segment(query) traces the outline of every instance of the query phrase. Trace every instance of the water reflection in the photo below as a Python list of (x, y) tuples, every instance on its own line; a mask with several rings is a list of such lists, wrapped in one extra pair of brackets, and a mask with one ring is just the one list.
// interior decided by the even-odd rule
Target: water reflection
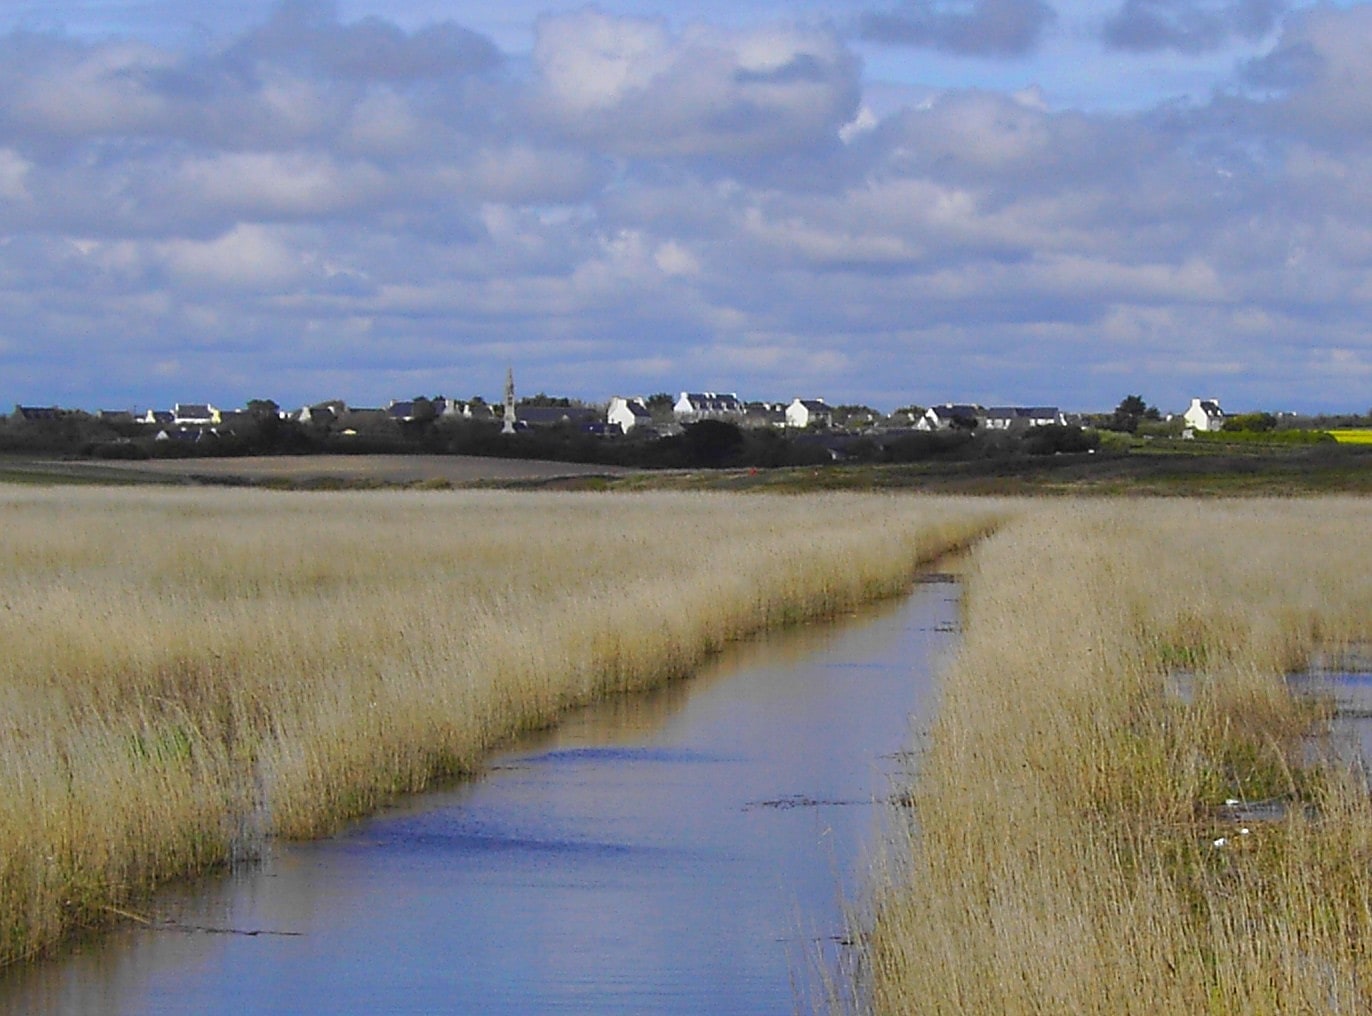
[(1372, 764), (1372, 644), (1356, 643), (1315, 654), (1307, 671), (1288, 677), (1288, 684), (1299, 693), (1318, 696), (1330, 702), (1333, 709), (1331, 732), (1334, 749), (1346, 760)]
[(0, 983), (0, 1009), (35, 1013), (789, 1013), (815, 1001), (806, 963), (842, 929), (841, 897), (856, 892), (866, 845), (875, 843), (894, 768), (902, 765), (913, 713), (919, 723), (933, 707), (932, 667), (953, 636), (955, 586), (923, 585), (907, 601), (833, 625), (771, 635), (732, 651), (690, 681), (579, 712), (556, 729), (499, 758), (484, 778), (416, 797), (325, 842), (278, 846), (261, 866), (156, 899), (152, 928), (124, 928), (56, 962), (14, 973)]

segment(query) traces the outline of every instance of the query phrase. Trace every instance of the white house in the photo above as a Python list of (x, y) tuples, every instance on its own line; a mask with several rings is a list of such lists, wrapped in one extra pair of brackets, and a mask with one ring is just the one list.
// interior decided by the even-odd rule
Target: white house
[(916, 429), (924, 431), (942, 431), (956, 426), (970, 431), (985, 424), (985, 413), (979, 406), (967, 404), (945, 404), (928, 408), (916, 424)]
[(300, 423), (322, 427), (326, 427), (331, 425), (349, 411), (345, 401), (336, 399), (303, 407), (291, 416)]
[(1217, 431), (1222, 428), (1225, 416), (1219, 405), (1218, 399), (1209, 399), (1193, 398), (1190, 406), (1183, 415), (1183, 419), (1186, 425), (1197, 431)]
[(715, 393), (711, 392), (695, 393), (682, 392), (673, 409), (675, 415), (680, 421), (692, 422), (704, 419), (742, 419), (746, 409), (735, 393)]
[(832, 410), (821, 400), (806, 400), (796, 397), (786, 408), (785, 413), (786, 425), (791, 428), (802, 428), (829, 426), (832, 422)]
[(786, 413), (786, 408), (784, 404), (759, 401), (751, 401), (745, 404), (745, 414), (742, 422), (745, 426), (753, 428), (783, 428), (787, 426)]
[(628, 399), (620, 396), (610, 398), (606, 419), (607, 423), (619, 426), (622, 433), (628, 434), (636, 427), (651, 427), (653, 420), (643, 399), (639, 398)]
[(220, 411), (211, 404), (186, 404), (176, 403), (172, 408), (173, 421), (177, 426), (198, 425), (213, 425), (221, 422)]
[(496, 412), (491, 405), (482, 401), (471, 401), (440, 397), (432, 401), (438, 416), (447, 419), (461, 419), (468, 420), (473, 419), (490, 420), (494, 418)]
[(988, 429), (999, 430), (1018, 430), (1037, 426), (1062, 425), (1066, 423), (1065, 415), (1056, 407), (990, 407), (985, 412), (985, 424)]

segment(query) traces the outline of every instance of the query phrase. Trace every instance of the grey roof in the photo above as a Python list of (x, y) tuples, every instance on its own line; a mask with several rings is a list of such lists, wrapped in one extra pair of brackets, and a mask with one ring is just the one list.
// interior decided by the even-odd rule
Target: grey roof
[(389, 423), (390, 419), (385, 410), (378, 408), (351, 408), (338, 419), (337, 425), (340, 430), (355, 429), (360, 426), (375, 426), (385, 423)]
[(27, 421), (57, 419), (63, 415), (63, 410), (55, 406), (48, 407), (21, 406), (16, 404), (15, 410), (17, 415)]
[(684, 393), (694, 412), (720, 412), (739, 413), (743, 412), (743, 406), (735, 393)]
[(967, 404), (945, 404), (937, 406), (930, 407), (929, 411), (940, 417), (953, 418), (974, 418), (982, 414), (982, 410), (978, 406)]
[(1041, 407), (992, 407), (987, 409), (985, 415), (990, 419), (1035, 419), (1056, 418), (1061, 414), (1057, 407)]

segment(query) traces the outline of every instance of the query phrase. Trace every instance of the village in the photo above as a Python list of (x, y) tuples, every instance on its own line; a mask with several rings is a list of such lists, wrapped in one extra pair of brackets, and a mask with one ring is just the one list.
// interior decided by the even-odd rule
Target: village
[[(734, 392), (682, 392), (674, 399), (666, 393), (645, 397), (614, 396), (602, 405), (543, 394), (516, 401), (510, 379), (503, 403), (491, 403), (478, 396), (464, 401), (441, 396), (393, 400), (383, 407), (355, 407), (338, 398), (286, 410), (270, 399), (254, 399), (241, 408), (224, 409), (207, 402), (174, 403), (169, 409), (87, 411), (57, 406), (16, 405), (8, 423), (85, 422), (110, 428), (126, 439), (151, 437), (153, 441), (192, 444), (235, 436), (270, 423), (290, 422), (315, 433), (345, 438), (380, 434), (454, 420), (499, 425), (506, 434), (556, 426), (592, 436), (649, 439), (679, 434), (684, 427), (707, 420), (792, 434), (887, 435), (903, 432), (1018, 432), (1037, 427), (1111, 427), (1111, 414), (1068, 413), (1055, 406), (983, 406), (972, 403), (944, 403), (925, 407), (913, 404), (886, 414), (865, 405), (830, 405), (822, 398), (793, 398), (790, 402), (746, 401)], [(1164, 416), (1131, 395), (1121, 405), (1138, 400), (1138, 418), (1177, 424), (1182, 435), (1223, 429), (1226, 417), (1217, 398), (1193, 398), (1184, 413)]]

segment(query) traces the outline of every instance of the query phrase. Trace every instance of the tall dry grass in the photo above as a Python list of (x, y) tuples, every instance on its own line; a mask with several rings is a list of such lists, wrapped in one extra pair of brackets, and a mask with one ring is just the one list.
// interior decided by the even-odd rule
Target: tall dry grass
[(860, 1006), (884, 1013), (1331, 1013), (1372, 1011), (1372, 812), (1364, 774), (1311, 739), (1329, 717), (1319, 704), (1291, 695), (1284, 677), (1315, 652), (1372, 637), (1372, 536), (1363, 499), (1235, 502), (1131, 501), (1062, 504), (1023, 516), (977, 547), (967, 585), (965, 640), (945, 682), (940, 714), (924, 747), (908, 832), (874, 897)]
[(253, 853), (267, 836), (314, 836), (440, 775), (473, 771), (494, 745), (595, 697), (683, 675), (714, 649), (762, 627), (817, 616), (900, 590), (917, 564), (971, 539), (995, 522), (997, 506), (887, 497), (746, 498), (714, 495), (538, 495), (408, 492), (288, 495), (251, 492), (68, 490), (0, 489), (0, 963), (31, 955), (78, 927), (100, 923), (158, 883)]

